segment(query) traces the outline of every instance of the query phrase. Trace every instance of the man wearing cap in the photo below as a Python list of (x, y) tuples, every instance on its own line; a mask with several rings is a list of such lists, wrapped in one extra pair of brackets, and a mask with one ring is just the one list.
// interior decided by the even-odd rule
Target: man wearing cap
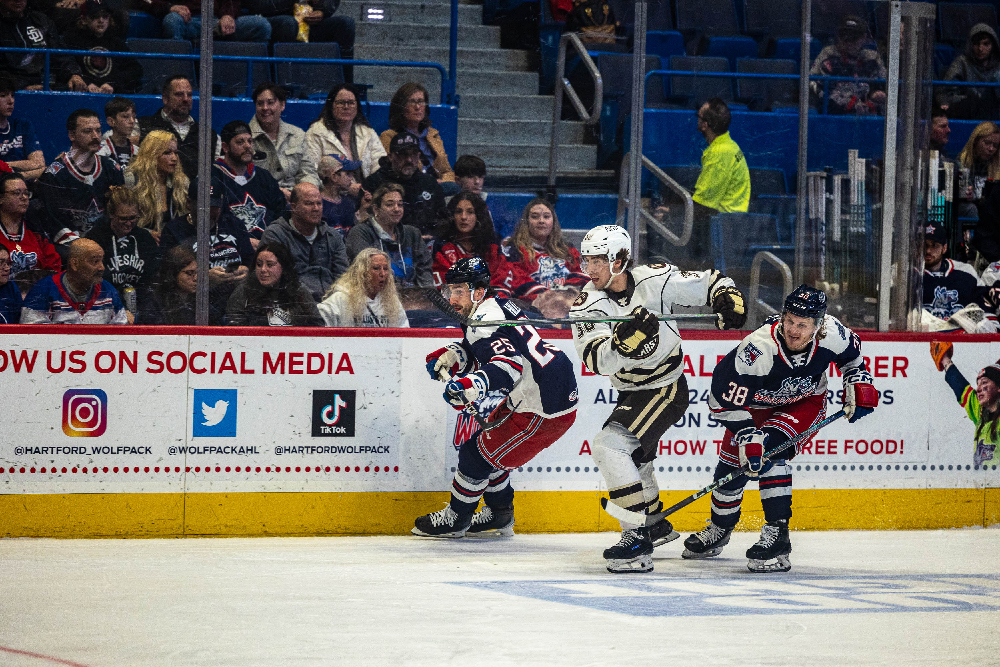
[(421, 171), (420, 146), (419, 138), (408, 132), (401, 132), (392, 138), (389, 149), (389, 156), (379, 159), (380, 168), (367, 177), (363, 182), (364, 189), (373, 192), (385, 183), (397, 183), (404, 188), (404, 216), (401, 223), (415, 227), (426, 237), (431, 236), (439, 220), (448, 216), (443, 191), (435, 176)]
[[(212, 167), (212, 187), (220, 193), (225, 210), (242, 222), (256, 246), (266, 226), (285, 213), (287, 201), (274, 177), (265, 169), (256, 167), (253, 161), (254, 153), (252, 134), (248, 123), (235, 119), (224, 126), (221, 133), (222, 158), (215, 161)], [(197, 192), (197, 179), (192, 179), (190, 191)]]
[(315, 300), (320, 302), (328, 289), (347, 269), (349, 265), (345, 243), (342, 235), (322, 221), (323, 201), (319, 189), (311, 183), (304, 182), (295, 186), (291, 194), (291, 214), (288, 219), (281, 217), (275, 220), (262, 234), (262, 242), (280, 242), (290, 250), (295, 263), (295, 268), (302, 286), (309, 290)]
[(323, 201), (322, 219), (329, 226), (345, 237), (353, 226), (371, 214), (372, 193), (366, 191), (354, 179), (353, 172), (362, 168), (362, 162), (349, 160), (343, 155), (334, 153), (323, 157), (317, 167), (317, 174), (322, 184), (321, 194)]
[[(817, 57), (810, 72), (811, 76), (829, 76), (884, 79), (886, 75), (885, 67), (876, 51), (863, 48), (868, 37), (868, 26), (859, 16), (847, 15), (841, 21), (834, 44), (824, 48)], [(827, 114), (870, 114), (883, 112), (886, 98), (884, 83), (861, 81), (830, 81), (826, 89), (829, 93)], [(812, 81), (810, 85), (814, 104), (823, 110), (824, 81)]]
[[(142, 138), (152, 130), (162, 130), (173, 133), (177, 137), (178, 154), (184, 173), (193, 179), (197, 176), (199, 167), (198, 150), (199, 124), (191, 115), (193, 100), (193, 88), (190, 80), (181, 75), (172, 75), (165, 80), (162, 90), (162, 107), (152, 115), (138, 118)], [(216, 158), (220, 156), (218, 137), (212, 132), (213, 152)]]
[(988, 290), (972, 266), (966, 263), (945, 258), (948, 248), (948, 236), (944, 227), (936, 223), (926, 225), (924, 240), (923, 307), (924, 311), (941, 320), (947, 320), (956, 313), (973, 304), (980, 306), (986, 313), (986, 317), (974, 327), (974, 333), (992, 333), (998, 331), (997, 320), (994, 310), (987, 302)]
[(86, 0), (80, 8), (79, 21), (64, 34), (64, 47), (68, 49), (93, 51), (94, 55), (74, 57), (81, 70), (81, 75), (88, 86), (88, 91), (92, 93), (114, 94), (133, 93), (138, 89), (142, 76), (142, 68), (134, 58), (114, 58), (102, 55), (101, 52), (120, 52), (129, 51), (125, 41), (109, 29), (111, 25), (111, 11), (103, 0)]
[[(58, 48), (62, 46), (54, 24), (44, 13), (28, 8), (27, 0), (0, 0), (0, 46), (33, 49), (32, 53), (12, 52), (0, 54), (0, 70), (13, 79), (17, 89), (42, 90), (45, 65), (45, 56), (38, 50)], [(79, 92), (87, 91), (87, 85), (80, 75), (80, 68), (71, 56), (52, 54), (50, 58), (54, 84), (58, 83), (61, 88)]]

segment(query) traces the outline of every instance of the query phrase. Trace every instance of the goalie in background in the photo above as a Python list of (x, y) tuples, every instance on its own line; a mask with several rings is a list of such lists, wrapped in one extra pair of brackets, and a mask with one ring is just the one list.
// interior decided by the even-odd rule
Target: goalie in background
[(716, 420), (726, 428), (714, 477), (715, 481), (743, 467), (748, 471), (712, 492), (711, 519), (707, 528), (685, 539), (683, 558), (698, 559), (720, 555), (739, 520), (744, 487), (751, 478), (758, 482), (765, 521), (759, 541), (746, 552), (750, 572), (788, 571), (791, 567), (788, 522), (792, 515), (792, 467), (786, 462), (797, 454), (795, 447), (781, 449), (782, 445), (825, 418), (827, 394), (827, 372), (832, 362), (843, 374), (842, 404), (845, 415), (851, 424), (874, 410), (880, 397), (865, 366), (859, 337), (827, 312), (827, 300), (824, 292), (801, 284), (785, 300), (782, 314), (768, 319), (719, 362), (714, 370), (708, 406)]
[[(603, 225), (590, 230), (581, 243), (584, 270), (591, 279), (578, 296), (570, 312), (571, 318), (610, 317), (633, 317), (621, 323), (573, 323), (574, 341), (578, 354), (591, 372), (609, 377), (613, 388), (619, 392), (618, 404), (592, 442), (592, 457), (608, 485), (610, 502), (632, 511), (654, 514), (662, 508), (653, 464), (661, 435), (683, 415), (689, 404), (688, 386), (683, 373), (681, 339), (675, 321), (657, 321), (659, 315), (671, 315), (676, 305), (691, 306), (710, 305), (718, 316), (719, 329), (739, 329), (745, 322), (744, 299), (732, 280), (716, 271), (682, 271), (672, 265), (660, 264), (632, 267), (630, 237), (625, 229), (617, 225)], [(610, 572), (652, 572), (652, 555), (654, 547), (680, 537), (666, 518), (647, 528), (621, 521), (621, 541), (603, 552)]]
[(945, 372), (945, 380), (954, 392), (960, 406), (964, 409), (976, 428), (973, 460), (975, 468), (1000, 465), (1000, 453), (997, 448), (1000, 443), (1000, 360), (982, 369), (978, 375), (975, 389), (973, 389), (952, 360), (953, 352), (953, 344), (949, 342), (930, 342), (931, 355), (938, 370)]
[[(572, 361), (562, 352), (542, 339), (514, 302), (495, 296), (487, 263), (479, 257), (461, 258), (446, 272), (443, 293), (457, 312), (473, 321), (511, 321), (509, 326), (463, 326), (464, 340), (436, 350), (426, 357), (426, 367), (432, 378), (446, 383), (444, 399), (457, 409), (477, 410), (489, 393), (507, 394), (505, 399), (489, 415), (482, 415), (489, 429), (480, 428), (460, 447), (458, 465), (452, 486), (450, 503), (442, 510), (415, 519), (414, 535), (457, 538), (470, 534), (513, 535), (513, 493), (508, 472), (523, 465), (562, 436), (575, 422), (578, 393)], [(483, 510), (476, 511), (481, 497), (484, 502)]]

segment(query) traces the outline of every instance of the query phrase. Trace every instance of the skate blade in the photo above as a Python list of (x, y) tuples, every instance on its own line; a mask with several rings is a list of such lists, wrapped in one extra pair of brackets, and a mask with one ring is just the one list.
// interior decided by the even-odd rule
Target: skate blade
[(747, 566), (749, 571), (757, 573), (782, 572), (788, 572), (791, 568), (791, 564), (788, 555), (782, 555), (768, 561), (753, 559), (749, 559)]
[(693, 552), (686, 548), (681, 555), (683, 559), (704, 559), (717, 556), (722, 553), (722, 548), (718, 547), (701, 552)]
[(432, 534), (421, 531), (415, 527), (411, 529), (411, 533), (418, 536), (436, 538), (444, 538), (455, 539), (464, 537), (466, 533), (465, 531), (439, 534)]
[(679, 538), (680, 534), (676, 531), (672, 531), (672, 532), (652, 542), (654, 547), (654, 548), (675, 540)]
[(607, 568), (608, 572), (617, 574), (624, 573), (643, 573), (653, 571), (653, 563), (651, 555), (645, 555), (634, 559), (629, 560), (619, 559), (611, 559), (607, 561)]
[(492, 538), (511, 537), (515, 534), (512, 523), (511, 525), (501, 528), (487, 530), (475, 532), (470, 531), (465, 533), (465, 537), (474, 538), (480, 537), (485, 538)]

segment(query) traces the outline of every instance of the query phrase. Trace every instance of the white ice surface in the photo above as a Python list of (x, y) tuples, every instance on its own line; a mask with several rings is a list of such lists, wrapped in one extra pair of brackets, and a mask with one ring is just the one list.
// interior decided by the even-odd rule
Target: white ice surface
[(757, 535), (738, 532), (719, 559), (683, 562), (680, 541), (658, 548), (652, 575), (611, 575), (605, 572), (600, 550), (616, 541), (615, 534), (520, 535), (504, 540), (437, 540), (403, 537), (141, 540), (0, 540), (0, 667), (213, 666), (266, 667), (312, 665), (518, 665), (721, 667), (731, 665), (999, 665), (995, 639), (1000, 616), (1000, 529), (903, 532), (793, 532), (792, 570), (788, 574), (749, 574), (743, 554)]

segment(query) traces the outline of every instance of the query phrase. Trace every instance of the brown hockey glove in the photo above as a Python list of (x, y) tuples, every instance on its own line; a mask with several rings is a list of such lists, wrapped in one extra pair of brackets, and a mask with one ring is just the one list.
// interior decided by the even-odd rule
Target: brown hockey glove
[(746, 310), (742, 293), (736, 287), (722, 287), (716, 293), (712, 302), (712, 310), (720, 316), (716, 323), (717, 328), (726, 330), (742, 328), (746, 321)]
[(611, 342), (612, 349), (622, 356), (634, 359), (642, 359), (651, 355), (655, 350), (659, 341), (659, 323), (655, 316), (641, 305), (631, 312), (633, 319), (617, 324), (614, 330)]

